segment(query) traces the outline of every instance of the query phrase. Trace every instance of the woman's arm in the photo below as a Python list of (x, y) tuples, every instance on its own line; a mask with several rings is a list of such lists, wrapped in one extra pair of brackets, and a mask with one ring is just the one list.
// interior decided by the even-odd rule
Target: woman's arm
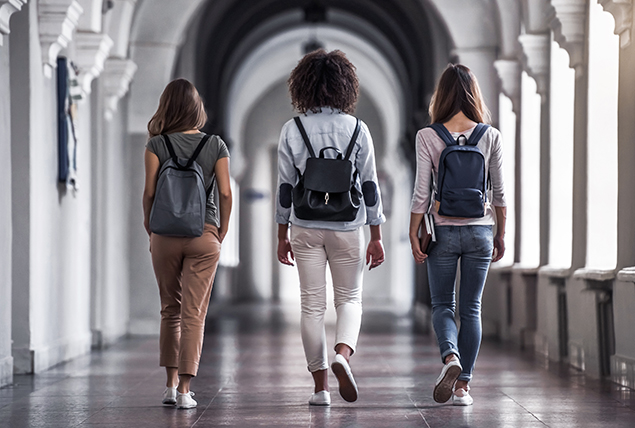
[(232, 206), (232, 200), (231, 183), (229, 171), (229, 157), (225, 157), (218, 160), (215, 165), (214, 171), (218, 185), (219, 199), (220, 222), (219, 233), (220, 241), (222, 242), (227, 234)]
[(382, 242), (381, 227), (380, 225), (370, 225), (370, 232), (371, 236), (370, 241), (367, 248), (366, 259), (366, 264), (370, 263), (369, 270), (379, 266), (384, 262), (385, 258), (384, 250)]
[(153, 153), (146, 149), (144, 154), (145, 174), (145, 183), (142, 201), (144, 216), (144, 226), (149, 236), (151, 233), (149, 223), (150, 215), (155, 195), (157, 180), (160, 167), (160, 162), (158, 157)]
[(499, 261), (504, 255), (505, 251), (504, 236), (505, 236), (506, 218), (507, 211), (506, 207), (494, 206), (496, 214), (496, 233), (494, 237), (494, 247), (492, 257), (492, 262)]
[(410, 218), (409, 237), (411, 245), (412, 252), (416, 263), (423, 263), (427, 257), (427, 254), (423, 253), (421, 249), (420, 243), (419, 232), (423, 218), (424, 214), (422, 213), (415, 213), (411, 212)]
[(290, 266), (294, 266), (292, 260), (294, 260), (294, 255), (290, 243), (288, 235), (288, 224), (278, 224), (278, 244), (277, 255), (279, 262)]

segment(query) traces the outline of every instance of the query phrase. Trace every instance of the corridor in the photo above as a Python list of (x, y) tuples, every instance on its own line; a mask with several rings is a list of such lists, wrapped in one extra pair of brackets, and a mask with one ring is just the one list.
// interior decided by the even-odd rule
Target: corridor
[[(431, 387), (441, 367), (432, 335), (417, 330), (409, 316), (399, 316), (386, 310), (366, 309), (358, 354), (351, 362), (360, 388), (360, 400), (349, 405), (334, 393), (331, 407), (311, 407), (307, 404), (312, 381), (306, 369), (299, 332), (299, 312), (295, 306), (252, 305), (211, 306), (200, 372), (192, 384), (199, 404), (197, 409), (179, 410), (159, 404), (165, 376), (157, 361), (158, 340), (154, 337), (139, 337), (122, 341), (106, 350), (89, 354), (36, 375), (16, 375), (13, 385), (0, 389), (0, 426), (13, 428), (58, 427), (142, 427), (285, 426), (340, 427), (580, 427), (632, 427), (635, 423), (635, 395), (632, 390), (607, 381), (592, 380), (566, 365), (556, 363), (544, 364), (532, 353), (520, 351), (515, 347), (488, 341), (484, 342), (472, 385), (475, 404), (467, 408), (436, 404), (431, 398)], [(331, 378), (331, 389), (336, 392), (336, 382)]]

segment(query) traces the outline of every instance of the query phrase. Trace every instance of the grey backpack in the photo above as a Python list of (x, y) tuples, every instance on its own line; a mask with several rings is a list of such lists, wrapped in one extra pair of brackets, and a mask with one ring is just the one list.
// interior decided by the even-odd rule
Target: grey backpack
[(214, 184), (206, 191), (203, 172), (196, 159), (211, 135), (205, 135), (201, 140), (190, 159), (178, 158), (167, 135), (162, 134), (171, 158), (164, 162), (159, 173), (154, 200), (150, 215), (150, 230), (158, 235), (188, 237), (197, 237), (202, 235), (205, 223), (207, 197)]

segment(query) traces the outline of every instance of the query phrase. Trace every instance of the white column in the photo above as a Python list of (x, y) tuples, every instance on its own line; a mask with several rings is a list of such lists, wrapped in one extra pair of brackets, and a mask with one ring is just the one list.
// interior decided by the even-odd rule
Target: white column
[(79, 31), (76, 36), (76, 53), (75, 60), (80, 69), (79, 76), (78, 76), (81, 88), (84, 94), (90, 94), (92, 81), (100, 75), (104, 68), (104, 63), (113, 44), (113, 42), (107, 34)]
[(52, 71), (56, 66), (56, 59), (59, 52), (66, 47), (72, 39), (74, 31), (78, 24), (80, 15), (84, 11), (76, 0), (39, 0), (38, 6), (40, 41), (42, 49), (42, 59), (45, 66), (45, 72), (49, 77)]
[(4, 45), (3, 44), (3, 36), (9, 34), (10, 32), (9, 22), (12, 14), (18, 11), (20, 11), (23, 5), (26, 4), (27, 0), (0, 0), (0, 46)]
[(606, 11), (612, 14), (615, 19), (615, 34), (620, 36), (620, 43), (621, 49), (630, 46), (633, 28), (633, 9), (632, 0), (598, 0), (604, 9)]
[(104, 115), (107, 120), (111, 120), (114, 113), (117, 111), (119, 100), (125, 96), (129, 89), (130, 83), (135, 74), (138, 66), (130, 59), (108, 58), (105, 62), (104, 69), (102, 77), (103, 81), (104, 95), (103, 99), (105, 104)]

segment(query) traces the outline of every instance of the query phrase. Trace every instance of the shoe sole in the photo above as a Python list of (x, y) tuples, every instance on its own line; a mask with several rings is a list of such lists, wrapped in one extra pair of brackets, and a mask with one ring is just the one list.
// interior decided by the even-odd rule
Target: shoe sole
[(198, 406), (195, 404), (193, 405), (180, 405), (176, 407), (179, 409), (188, 409), (195, 408)]
[(328, 406), (331, 404), (329, 403), (323, 403), (309, 402), (309, 405), (314, 406)]
[(358, 393), (353, 380), (352, 377), (349, 377), (344, 366), (338, 362), (334, 362), (331, 366), (334, 374), (338, 380), (339, 384), (339, 392), (341, 396), (344, 400), (348, 402), (352, 402), (356, 401), (358, 397)]
[(176, 404), (176, 400), (164, 400), (163, 399), (162, 404), (167, 405), (174, 405)]
[(448, 401), (451, 397), (453, 392), (452, 389), (453, 386), (460, 374), (463, 369), (459, 366), (454, 365), (448, 368), (443, 378), (438, 384), (436, 384), (434, 389), (433, 394), (434, 401), (440, 403), (444, 403)]

